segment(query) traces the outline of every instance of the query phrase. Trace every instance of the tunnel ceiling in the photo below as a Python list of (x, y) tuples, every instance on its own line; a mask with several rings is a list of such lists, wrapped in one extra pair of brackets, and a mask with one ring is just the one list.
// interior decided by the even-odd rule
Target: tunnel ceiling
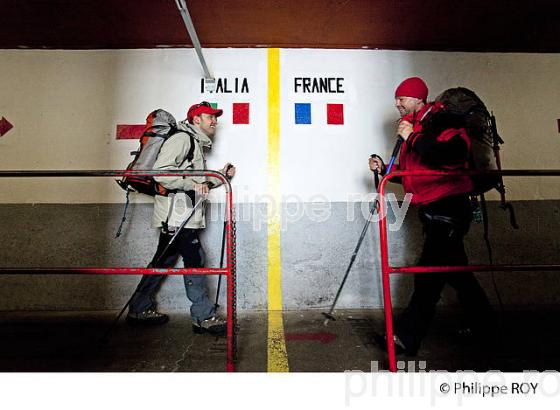
[[(371, 48), (413, 50), (532, 52), (560, 52), (560, 0), (299, 0), (188, 0), (187, 4), (203, 47)], [(0, 48), (101, 49), (175, 47), (191, 47), (191, 43), (174, 0), (0, 0)]]

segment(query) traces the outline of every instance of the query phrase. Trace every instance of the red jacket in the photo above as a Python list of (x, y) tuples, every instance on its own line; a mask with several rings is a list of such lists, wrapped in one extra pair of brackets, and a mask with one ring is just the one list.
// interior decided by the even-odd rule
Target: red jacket
[[(473, 186), (469, 176), (407, 176), (402, 178), (402, 182), (405, 192), (413, 194), (412, 205), (424, 205), (448, 196), (459, 194), (467, 194), (473, 190)], [(410, 121), (413, 125), (413, 132), (406, 141), (402, 144), (398, 168), (399, 170), (420, 171), (446, 171), (464, 170), (468, 169), (468, 161), (438, 166), (426, 162), (424, 158), (415, 150), (415, 144), (423, 138), (423, 126), (428, 117), (442, 108), (441, 104), (426, 104), (419, 112), (405, 116), (402, 120)], [(447, 128), (436, 137), (435, 143), (444, 143), (458, 136), (466, 143), (467, 155), (471, 144), (470, 140), (464, 128), (457, 129), (453, 128)]]

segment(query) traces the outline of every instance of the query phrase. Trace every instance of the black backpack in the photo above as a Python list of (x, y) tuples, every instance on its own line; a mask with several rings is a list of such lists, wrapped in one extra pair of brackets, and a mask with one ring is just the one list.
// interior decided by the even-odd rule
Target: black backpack
[[(161, 148), (167, 139), (178, 132), (186, 132), (190, 137), (190, 148), (185, 159), (190, 163), (194, 155), (194, 138), (192, 134), (188, 132), (178, 130), (176, 121), (172, 114), (162, 109), (157, 109), (149, 114), (146, 120), (146, 127), (140, 139), (140, 146), (138, 150), (130, 153), (135, 157), (125, 170), (152, 170)], [(130, 175), (116, 181), (121, 188), (128, 192), (135, 192), (153, 196), (157, 194), (162, 195), (166, 195), (170, 192), (155, 181), (152, 176), (140, 176)]]
[[(469, 155), (469, 165), (472, 170), (501, 170), (499, 160), (499, 145), (505, 143), (498, 134), (494, 115), (490, 114), (482, 100), (471, 90), (463, 87), (449, 88), (436, 97), (435, 101), (443, 104), (444, 108), (433, 115), (429, 120), (432, 124), (428, 125), (441, 131), (447, 128), (464, 128), (471, 140), (471, 147)], [(510, 223), (514, 229), (518, 229), (514, 210), (512, 205), (506, 201), (506, 192), (501, 175), (470, 176), (473, 183), (473, 190), (470, 194), (473, 202), (473, 208), (478, 207), (477, 196), (481, 197), (480, 206), (481, 220), (484, 224), (484, 236), (488, 246), (491, 261), (491, 251), (488, 240), (488, 220), (484, 193), (496, 188), (501, 197), (500, 208), (509, 211)]]
[[(464, 128), (471, 140), (471, 148), (469, 158), (470, 168), (474, 170), (498, 170), (498, 167), (494, 150), (495, 145), (504, 143), (497, 133), (495, 123), (495, 117), (489, 113), (484, 103), (473, 91), (463, 87), (458, 87), (446, 90), (435, 98), (435, 102), (441, 102), (445, 108), (433, 116), (440, 116), (439, 122), (447, 123), (453, 123), (455, 128)], [(472, 195), (480, 195), (495, 188), (502, 193), (502, 178), (498, 175), (483, 175), (481, 176), (471, 176), (474, 187)]]

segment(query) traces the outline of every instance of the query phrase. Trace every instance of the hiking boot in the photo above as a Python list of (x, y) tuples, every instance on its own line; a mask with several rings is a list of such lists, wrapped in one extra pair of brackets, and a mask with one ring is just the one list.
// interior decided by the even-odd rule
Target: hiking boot
[(126, 320), (127, 324), (135, 326), (152, 326), (163, 325), (169, 321), (169, 316), (165, 314), (158, 312), (153, 309), (148, 309), (142, 312), (133, 312), (129, 311)]
[(207, 319), (201, 321), (199, 320), (193, 320), (192, 328), (193, 332), (199, 334), (208, 333), (215, 336), (225, 337), (227, 333), (227, 321), (216, 316), (214, 316)]

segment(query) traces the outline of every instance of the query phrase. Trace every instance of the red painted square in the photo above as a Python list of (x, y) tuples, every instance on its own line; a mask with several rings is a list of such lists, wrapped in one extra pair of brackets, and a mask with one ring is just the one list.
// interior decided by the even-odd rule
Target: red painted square
[(118, 124), (116, 132), (116, 139), (138, 139), (141, 137), (146, 126), (144, 125), (128, 125)]
[(327, 124), (338, 125), (344, 125), (344, 113), (343, 104), (327, 104)]
[(233, 124), (249, 124), (249, 103), (233, 103)]

